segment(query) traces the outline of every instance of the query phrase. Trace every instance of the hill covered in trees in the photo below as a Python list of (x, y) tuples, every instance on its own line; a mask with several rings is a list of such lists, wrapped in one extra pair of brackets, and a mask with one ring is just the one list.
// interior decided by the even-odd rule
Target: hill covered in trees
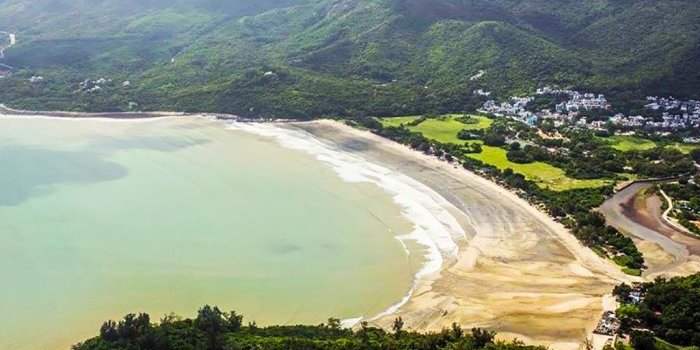
[[(482, 88), (501, 96), (527, 92), (550, 83), (602, 92), (622, 101), (655, 94), (697, 97), (700, 80), (700, 10), (692, 0), (431, 0), (284, 0), (248, 1), (192, 0), (98, 1), (0, 0), (0, 29), (18, 33), (18, 42), (3, 62), (16, 68), (11, 78), (0, 79), (0, 101), (25, 108), (106, 110), (157, 109), (228, 112), (244, 115), (309, 117), (321, 115), (392, 115), (469, 110), (483, 102), (472, 91)], [(106, 78), (97, 91), (81, 87), (81, 81)], [(40, 82), (29, 82), (32, 76), (44, 77)]]

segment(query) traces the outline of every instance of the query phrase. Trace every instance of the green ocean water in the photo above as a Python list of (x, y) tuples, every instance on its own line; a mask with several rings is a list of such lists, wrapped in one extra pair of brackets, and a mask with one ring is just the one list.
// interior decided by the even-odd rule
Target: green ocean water
[(96, 334), (102, 320), (119, 318), (128, 312), (149, 312), (155, 320), (169, 312), (192, 317), (199, 306), (215, 303), (225, 310), (236, 310), (260, 324), (319, 323), (330, 317), (345, 318), (376, 315), (401, 299), (409, 290), (416, 270), (421, 267), (420, 254), (408, 256), (395, 236), (412, 230), (390, 197), (375, 185), (345, 183), (327, 166), (307, 154), (283, 148), (270, 139), (225, 129), (222, 123), (193, 117), (130, 122), (124, 121), (31, 119), (0, 119), (0, 345), (1, 350), (41, 350), (68, 349), (69, 345)]

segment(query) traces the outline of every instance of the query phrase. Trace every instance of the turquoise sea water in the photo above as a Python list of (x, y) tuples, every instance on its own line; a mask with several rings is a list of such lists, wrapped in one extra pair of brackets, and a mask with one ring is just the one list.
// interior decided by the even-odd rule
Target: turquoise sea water
[(142, 121), (61, 120), (49, 119), (0, 119), (0, 314), (0, 349), (27, 350), (68, 349), (69, 345), (96, 334), (102, 321), (118, 318), (129, 312), (149, 312), (155, 320), (169, 312), (191, 317), (203, 304), (215, 304), (226, 310), (234, 309), (259, 323), (319, 323), (330, 317), (346, 318), (376, 315), (401, 299), (409, 291), (414, 275), (421, 265), (420, 254), (408, 256), (395, 236), (412, 230), (391, 198), (375, 185), (344, 183), (329, 166), (304, 153), (283, 148), (269, 139), (223, 128), (223, 123), (190, 117)]

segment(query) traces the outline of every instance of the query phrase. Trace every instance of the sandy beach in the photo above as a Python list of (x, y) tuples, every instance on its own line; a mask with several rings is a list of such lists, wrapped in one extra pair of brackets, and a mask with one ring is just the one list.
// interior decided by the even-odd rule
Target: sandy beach
[(147, 112), (108, 112), (98, 113), (80, 112), (58, 111), (34, 111), (13, 109), (3, 104), (0, 104), (0, 116), (4, 115), (16, 117), (35, 117), (40, 116), (45, 117), (64, 118), (87, 119), (97, 119), (101, 118), (110, 119), (142, 119), (166, 117), (177, 116), (185, 116), (190, 114), (179, 112), (163, 112), (159, 111)]
[[(432, 237), (434, 248), (429, 253), (442, 252), (443, 258), (428, 257), (428, 261), (441, 264), (428, 266), (419, 274), (411, 297), (379, 316), (364, 315), (372, 324), (388, 328), (396, 317), (402, 316), (408, 329), (423, 331), (437, 331), (456, 322), (465, 328), (480, 327), (497, 331), (502, 339), (519, 339), (528, 343), (545, 345), (554, 349), (571, 350), (580, 348), (583, 341), (589, 338), (603, 311), (615, 308), (609, 295), (614, 285), (635, 280), (609, 261), (602, 259), (589, 249), (581, 245), (567, 229), (513, 193), (456, 165), (447, 163), (366, 131), (358, 130), (336, 121), (321, 120), (311, 122), (267, 124), (271, 127), (296, 131), (322, 142), (341, 153), (366, 160), (368, 164), (381, 165), (381, 171), (389, 171), (387, 178), (408, 177), (404, 184), (416, 183), (416, 187), (426, 187), (433, 193), (426, 193), (433, 203), (443, 201), (441, 210), (449, 212), (449, 217), (437, 217), (435, 226), (446, 228)], [(51, 117), (111, 117), (122, 118), (122, 114), (55, 115)], [(163, 114), (130, 115), (125, 118), (159, 117)], [(398, 191), (412, 191), (416, 188), (397, 187)]]
[(324, 120), (304, 123), (283, 124), (279, 127), (301, 129), (348, 152), (406, 175), (433, 189), (448, 201), (465, 233), (457, 242), (459, 251), (454, 261), (445, 261), (439, 273), (420, 279), (412, 298), (395, 312), (372, 320), (375, 325), (388, 327), (395, 317), (401, 316), (409, 328), (416, 330), (439, 330), (456, 322), (465, 327), (482, 327), (498, 331), (501, 338), (508, 339), (516, 338), (556, 349), (577, 349), (590, 334), (604, 308), (611, 308), (608, 296), (613, 286), (620, 282), (633, 280), (608, 261), (602, 259), (580, 244), (564, 227), (504, 188), (456, 166), (425, 155), (365, 131), (355, 129), (338, 122)]

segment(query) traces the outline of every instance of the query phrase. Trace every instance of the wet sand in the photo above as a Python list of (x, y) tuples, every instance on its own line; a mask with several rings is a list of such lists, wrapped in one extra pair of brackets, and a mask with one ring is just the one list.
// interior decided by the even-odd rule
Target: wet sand
[[(607, 260), (602, 259), (580, 244), (565, 228), (512, 193), (497, 185), (463, 169), (427, 156), (384, 138), (331, 121), (317, 121), (306, 123), (286, 123), (279, 126), (302, 129), (346, 151), (368, 159), (423, 183), (441, 195), (454, 206), (453, 214), (467, 233), (457, 241), (460, 250), (457, 258), (446, 262), (439, 273), (420, 280), (412, 298), (395, 313), (373, 320), (374, 324), (388, 328), (395, 317), (402, 316), (407, 327), (416, 330), (439, 330), (457, 322), (466, 328), (481, 327), (496, 330), (503, 339), (517, 338), (530, 343), (546, 345), (555, 349), (579, 349), (583, 340), (589, 337), (603, 310), (613, 308), (609, 295), (614, 285), (632, 279)], [(41, 114), (56, 117), (146, 118), (175, 114), (171, 113), (114, 113), (92, 114), (61, 112), (25, 112), (29, 115)], [(9, 110), (0, 108), (0, 114)]]
[(635, 183), (621, 191), (604, 203), (599, 209), (605, 216), (608, 223), (624, 233), (631, 236), (644, 256), (649, 268), (644, 275), (647, 279), (652, 279), (658, 276), (667, 276), (686, 275), (700, 271), (700, 239), (693, 237), (671, 225), (662, 218), (662, 198), (655, 194), (647, 194), (646, 190), (652, 187), (652, 183)]
[(183, 116), (191, 114), (176, 112), (108, 112), (96, 113), (80, 112), (58, 111), (33, 111), (13, 109), (1, 104), (0, 105), (0, 116), (4, 114), (15, 116), (26, 116), (30, 117), (41, 116), (61, 118), (82, 118), (86, 119), (97, 118), (122, 119), (133, 119), (156, 118), (168, 116)]
[(374, 324), (388, 328), (395, 317), (402, 316), (408, 328), (419, 330), (439, 330), (456, 322), (465, 327), (481, 327), (495, 330), (505, 339), (518, 338), (527, 342), (546, 345), (556, 349), (578, 349), (582, 341), (590, 335), (602, 312), (605, 297), (618, 282), (632, 280), (608, 261), (601, 259), (589, 249), (582, 246), (565, 228), (512, 193), (493, 183), (463, 169), (427, 156), (384, 138), (331, 121), (305, 122), (286, 126), (300, 128), (349, 152), (379, 163), (386, 167), (403, 173), (430, 187), (454, 205), (457, 217), (467, 234), (458, 241), (460, 249), (457, 259), (446, 263), (439, 274), (420, 282), (412, 298), (394, 314), (373, 320)]

